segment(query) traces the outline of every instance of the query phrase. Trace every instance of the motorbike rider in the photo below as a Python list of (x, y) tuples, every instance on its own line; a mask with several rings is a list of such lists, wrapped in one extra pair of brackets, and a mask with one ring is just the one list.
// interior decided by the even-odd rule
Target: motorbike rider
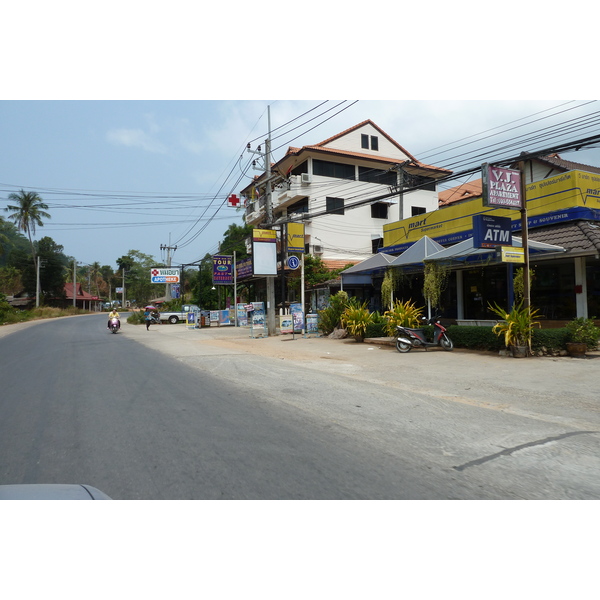
[(116, 308), (114, 306), (108, 316), (108, 320), (107, 329), (110, 329), (110, 324), (112, 319), (116, 318), (118, 321), (119, 327), (120, 329), (120, 316)]

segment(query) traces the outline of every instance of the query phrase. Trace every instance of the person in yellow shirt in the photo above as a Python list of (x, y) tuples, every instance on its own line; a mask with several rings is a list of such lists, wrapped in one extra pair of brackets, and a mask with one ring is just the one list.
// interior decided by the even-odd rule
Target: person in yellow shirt
[(119, 329), (120, 327), (120, 315), (114, 306), (108, 316), (108, 320), (107, 329), (111, 328), (110, 327), (110, 323), (113, 318), (115, 318), (119, 320)]

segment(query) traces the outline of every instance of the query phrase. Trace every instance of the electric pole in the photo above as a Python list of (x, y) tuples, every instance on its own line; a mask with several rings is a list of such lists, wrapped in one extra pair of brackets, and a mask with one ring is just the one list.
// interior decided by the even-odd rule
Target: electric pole
[[(271, 146), (271, 131), (270, 106), (268, 106), (268, 137), (265, 141), (265, 163), (267, 179), (266, 180), (266, 215), (268, 228), (272, 228), (273, 220), (272, 193), (270, 148)], [(275, 290), (275, 278), (270, 275), (267, 279), (267, 319), (268, 335), (272, 336), (276, 334), (276, 313)]]
[[(171, 250), (174, 252), (177, 248), (177, 246), (170, 246), (170, 234), (169, 236), (169, 245), (163, 245), (161, 244), (160, 248), (161, 252), (165, 250), (167, 251), (167, 267), (171, 268)], [(171, 284), (167, 282), (165, 289), (165, 294), (167, 301), (171, 299)]]

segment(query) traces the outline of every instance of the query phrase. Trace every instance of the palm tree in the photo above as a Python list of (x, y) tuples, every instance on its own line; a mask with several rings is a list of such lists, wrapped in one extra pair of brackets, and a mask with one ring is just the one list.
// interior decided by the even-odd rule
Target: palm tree
[(36, 256), (32, 236), (35, 232), (36, 226), (43, 226), (42, 218), (51, 218), (50, 214), (45, 212), (48, 208), (39, 195), (35, 192), (26, 192), (22, 189), (17, 193), (11, 193), (8, 199), (14, 201), (18, 204), (8, 205), (5, 210), (14, 212), (7, 217), (14, 221), (18, 229), (26, 233), (29, 239), (31, 247), (34, 266), (34, 273), (36, 268)]

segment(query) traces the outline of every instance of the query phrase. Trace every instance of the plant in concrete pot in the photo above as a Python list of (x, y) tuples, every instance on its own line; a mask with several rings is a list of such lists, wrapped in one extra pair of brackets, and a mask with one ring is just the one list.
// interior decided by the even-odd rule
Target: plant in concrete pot
[(387, 321), (386, 328), (388, 335), (392, 337), (396, 336), (396, 326), (415, 328), (420, 326), (423, 315), (423, 308), (416, 307), (414, 303), (409, 300), (403, 302), (397, 299), (392, 308), (384, 313), (384, 317)]
[(586, 351), (596, 349), (598, 345), (598, 339), (600, 336), (600, 328), (597, 327), (594, 322), (595, 317), (589, 318), (580, 317), (572, 320), (566, 326), (568, 332), (566, 345), (569, 353), (573, 356), (585, 356)]
[(512, 307), (509, 312), (503, 309), (497, 304), (487, 306), (490, 310), (500, 317), (501, 321), (492, 327), (492, 331), (499, 336), (504, 336), (505, 346), (512, 351), (514, 357), (524, 357), (531, 353), (531, 339), (533, 328), (541, 325), (535, 320), (539, 315), (539, 311), (526, 306), (521, 302)]
[(342, 324), (350, 334), (354, 337), (357, 342), (363, 342), (365, 337), (367, 326), (373, 322), (374, 318), (367, 308), (368, 302), (361, 304), (352, 299), (347, 307), (342, 314), (341, 318)]

